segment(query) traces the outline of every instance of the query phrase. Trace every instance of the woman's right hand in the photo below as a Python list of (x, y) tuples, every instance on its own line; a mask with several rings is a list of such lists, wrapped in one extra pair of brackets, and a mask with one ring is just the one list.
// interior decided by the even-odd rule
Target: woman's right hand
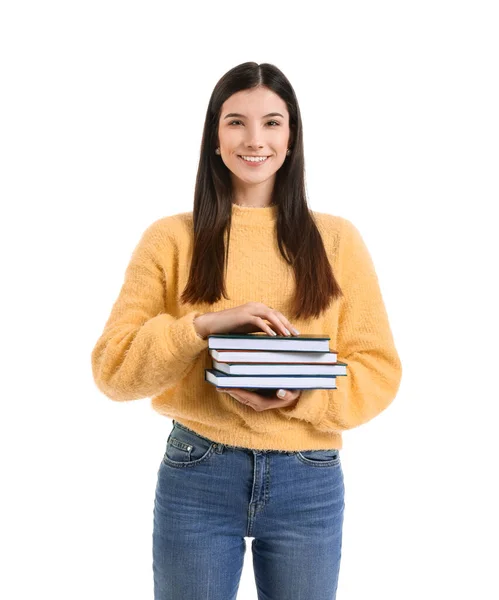
[[(194, 326), (198, 334), (206, 339), (210, 334), (235, 333), (250, 333), (262, 330), (269, 335), (299, 335), (299, 333), (282, 313), (260, 302), (248, 302), (248, 303), (224, 310), (202, 314), (194, 319)], [(273, 328), (268, 325), (266, 321), (270, 322)]]

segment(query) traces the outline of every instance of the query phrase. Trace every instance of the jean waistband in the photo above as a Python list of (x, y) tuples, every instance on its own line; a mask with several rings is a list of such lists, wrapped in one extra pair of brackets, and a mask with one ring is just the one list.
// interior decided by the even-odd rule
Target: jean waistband
[(197, 432), (178, 422), (173, 419), (173, 425), (181, 429), (183, 429), (209, 442), (217, 445), (217, 450), (220, 451), (225, 448), (232, 448), (237, 450), (241, 450), (250, 453), (271, 453), (288, 454), (288, 455), (297, 453), (295, 451), (272, 449), (255, 449), (242, 446), (232, 445), (227, 444), (215, 441), (202, 435)]

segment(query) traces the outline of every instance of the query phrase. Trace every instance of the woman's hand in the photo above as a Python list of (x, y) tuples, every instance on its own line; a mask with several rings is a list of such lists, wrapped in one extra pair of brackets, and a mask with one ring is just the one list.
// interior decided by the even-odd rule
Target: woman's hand
[[(248, 302), (233, 308), (205, 314), (199, 316), (194, 319), (194, 325), (197, 332), (204, 338), (213, 333), (250, 333), (262, 331), (270, 335), (274, 334), (292, 336), (300, 333), (282, 313), (260, 302)], [(250, 390), (241, 388), (217, 388), (217, 391), (226, 392), (240, 402), (258, 411), (291, 406), (295, 405), (301, 394), (301, 390), (285, 390), (285, 397), (280, 397), (275, 394), (271, 395), (261, 395)], [(272, 328), (267, 323), (272, 324)]]
[[(270, 335), (274, 334), (290, 336), (299, 335), (299, 331), (295, 329), (290, 321), (280, 312), (260, 302), (249, 302), (229, 309), (205, 313), (195, 318), (193, 323), (197, 333), (206, 339), (210, 334), (237, 333), (250, 333), (262, 331)], [(268, 324), (272, 324), (273, 330)]]
[(271, 396), (263, 396), (261, 395), (243, 388), (217, 388), (215, 389), (220, 392), (226, 392), (241, 403), (249, 406), (258, 412), (275, 408), (279, 408), (293, 406), (296, 404), (301, 394), (301, 390), (283, 390), (286, 394), (282, 397), (275, 395)]

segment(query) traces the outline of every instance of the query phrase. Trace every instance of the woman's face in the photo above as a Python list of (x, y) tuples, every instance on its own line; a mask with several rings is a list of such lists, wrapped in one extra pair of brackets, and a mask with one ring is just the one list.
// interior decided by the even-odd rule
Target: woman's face
[[(238, 92), (227, 99), (222, 106), (218, 130), (220, 156), (227, 168), (242, 182), (250, 184), (260, 183), (274, 177), (276, 172), (284, 163), (290, 134), (288, 113), (285, 102), (276, 94), (267, 88), (260, 87)], [(240, 156), (264, 156), (269, 157), (261, 163), (247, 162)]]

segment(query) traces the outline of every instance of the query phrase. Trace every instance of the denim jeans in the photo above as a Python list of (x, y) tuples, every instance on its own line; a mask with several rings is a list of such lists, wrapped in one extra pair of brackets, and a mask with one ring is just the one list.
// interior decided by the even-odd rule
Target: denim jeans
[(256, 450), (213, 442), (174, 420), (159, 467), (154, 504), (153, 551), (154, 600), (236, 600), (246, 547), (245, 537), (252, 537), (252, 555), (258, 600), (335, 600), (340, 567), (344, 508), (344, 482), (339, 450), (294, 451)]

